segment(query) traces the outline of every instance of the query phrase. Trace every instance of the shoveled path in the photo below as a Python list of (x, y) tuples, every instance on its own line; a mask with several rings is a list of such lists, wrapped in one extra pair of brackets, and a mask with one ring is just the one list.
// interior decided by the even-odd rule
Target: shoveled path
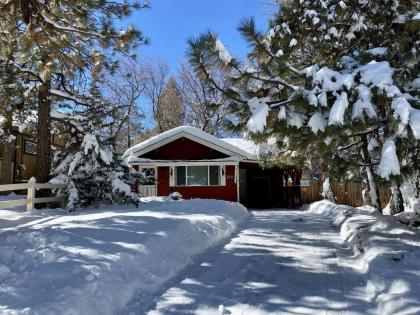
[(367, 282), (362, 275), (355, 272), (342, 262), (351, 260), (352, 251), (345, 247), (340, 239), (338, 230), (333, 226), (328, 218), (302, 211), (280, 211), (254, 212), (252, 217), (229, 243), (198, 257), (194, 265), (188, 268), (161, 292), (152, 296), (145, 296), (128, 310), (128, 314), (255, 314), (369, 314), (364, 288)]

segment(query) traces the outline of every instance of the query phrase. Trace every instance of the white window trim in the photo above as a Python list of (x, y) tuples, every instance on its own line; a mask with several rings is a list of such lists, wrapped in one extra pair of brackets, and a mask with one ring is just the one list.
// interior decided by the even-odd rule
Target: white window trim
[[(222, 187), (226, 186), (226, 181), (222, 179), (226, 176), (226, 171), (224, 165), (177, 165), (173, 167), (173, 186), (171, 187)], [(207, 167), (207, 185), (189, 185), (188, 182), (188, 167), (193, 167), (195, 166), (202, 166)], [(213, 166), (218, 166), (219, 172), (219, 176), (218, 178), (219, 180), (217, 185), (210, 185), (210, 167)], [(178, 185), (177, 182), (177, 167), (185, 167), (185, 185)]]
[[(141, 166), (143, 167), (139, 167), (139, 171), (138, 171), (139, 173), (143, 172), (144, 169), (154, 169), (155, 175), (155, 182), (154, 186), (157, 186), (158, 180), (158, 171), (156, 166)], [(148, 185), (146, 186), (150, 186), (152, 185)], [(139, 184), (142, 186), (144, 185)]]

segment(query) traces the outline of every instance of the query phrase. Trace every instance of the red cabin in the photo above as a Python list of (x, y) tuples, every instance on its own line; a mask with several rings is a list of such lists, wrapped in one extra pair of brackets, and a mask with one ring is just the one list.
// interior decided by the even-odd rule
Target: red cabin
[(138, 171), (143, 172), (150, 179), (138, 186), (141, 196), (167, 196), (174, 192), (180, 192), (184, 199), (195, 198), (218, 199), (240, 202), (252, 208), (289, 207), (298, 207), (300, 203), (299, 186), (300, 172), (294, 169), (262, 168), (258, 159), (258, 153), (259, 147), (250, 141), (240, 138), (233, 138), (221, 139), (193, 127), (183, 126), (173, 129), (151, 138), (128, 149), (124, 154), (125, 160)]

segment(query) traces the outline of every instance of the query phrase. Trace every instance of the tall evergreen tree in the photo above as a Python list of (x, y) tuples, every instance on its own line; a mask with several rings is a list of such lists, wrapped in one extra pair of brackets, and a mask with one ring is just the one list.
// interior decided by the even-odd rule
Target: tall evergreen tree
[[(239, 29), (251, 46), (248, 63), (244, 65), (230, 55), (214, 34), (209, 33), (190, 41), (190, 60), (198, 74), (224, 93), (233, 101), (232, 108), (239, 118), (235, 123), (235, 129), (246, 131), (255, 141), (264, 141), (269, 137), (275, 138), (282, 150), (288, 152), (292, 162), (305, 160), (308, 156), (317, 157), (327, 162), (330, 174), (345, 173), (355, 169), (365, 173), (368, 181), (372, 205), (380, 211), (377, 184), (381, 179), (393, 184), (393, 198), (398, 198), (394, 212), (401, 211), (398, 185), (405, 174), (411, 174), (418, 166), (411, 155), (405, 155), (407, 147), (418, 153), (420, 114), (418, 102), (418, 40), (419, 21), (417, 17), (419, 6), (418, 1), (321, 1), (291, 1), (282, 1), (278, 13), (270, 22), (270, 30), (265, 33), (258, 31), (253, 20), (244, 21)], [(212, 77), (212, 67), (224, 68), (232, 85), (230, 89), (220, 88)]]
[[(59, 0), (45, 2), (34, 0), (26, 1), (12, 0), (0, 3), (0, 9), (4, 20), (1, 26), (0, 33), (4, 34), (11, 25), (19, 27), (19, 34), (16, 39), (19, 50), (13, 52), (15, 56), (13, 65), (17, 68), (20, 73), (30, 74), (33, 80), (37, 82), (38, 102), (38, 133), (37, 180), (44, 182), (48, 180), (51, 166), (51, 107), (53, 101), (67, 99), (78, 103), (77, 95), (80, 94), (80, 84), (75, 84), (75, 80), (81, 82), (85, 78), (98, 73), (103, 66), (113, 67), (113, 53), (118, 52), (128, 53), (131, 48), (144, 40), (138, 31), (130, 27), (125, 31), (117, 30), (114, 25), (116, 21), (129, 15), (133, 10), (142, 6), (137, 3), (106, 1), (81, 1)], [(0, 49), (0, 60), (5, 60), (4, 51)], [(2, 38), (2, 43), (8, 39)]]
[(155, 119), (160, 132), (163, 132), (184, 124), (185, 116), (185, 110), (182, 103), (181, 94), (174, 77), (171, 77), (163, 90), (158, 103), (155, 114)]

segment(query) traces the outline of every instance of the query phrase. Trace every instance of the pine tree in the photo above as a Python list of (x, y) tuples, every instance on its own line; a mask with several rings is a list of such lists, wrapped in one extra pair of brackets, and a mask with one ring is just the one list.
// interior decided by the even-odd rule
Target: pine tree
[(93, 87), (89, 96), (91, 103), (83, 110), (67, 116), (63, 114), (62, 118), (70, 127), (68, 131), (72, 132), (72, 137), (63, 150), (57, 153), (54, 159), (54, 169), (52, 182), (68, 184), (65, 193), (68, 201), (67, 208), (72, 210), (78, 207), (85, 207), (99, 202), (110, 203), (119, 203), (132, 202), (138, 205), (138, 196), (133, 190), (134, 185), (142, 180), (143, 176), (131, 169), (115, 151), (113, 144), (113, 135), (110, 131), (110, 125), (119, 123), (112, 114), (113, 105), (104, 101), (98, 88)]
[(15, 38), (18, 29), (14, 25), (7, 24), (1, 20), (0, 25), (4, 32), (0, 36), (0, 106), (0, 132), (2, 148), (1, 156), (2, 160), (0, 174), (0, 184), (11, 184), (13, 179), (12, 168), (12, 161), (15, 148), (15, 133), (13, 129), (14, 121), (16, 112), (23, 107), (22, 80), (15, 81), (16, 72), (13, 66), (14, 58), (13, 51), (17, 46)]
[[(251, 46), (248, 63), (244, 65), (230, 55), (214, 34), (209, 33), (190, 41), (190, 60), (198, 74), (227, 95), (233, 101), (232, 108), (239, 118), (235, 123), (236, 130), (247, 131), (251, 138), (260, 142), (272, 138), (276, 139), (282, 152), (288, 153), (291, 163), (302, 162), (311, 157), (327, 161), (330, 175), (345, 176), (350, 171), (364, 172), (369, 186), (372, 205), (380, 210), (377, 185), (380, 180), (386, 180), (396, 186), (405, 174), (411, 174), (414, 168), (418, 168), (413, 156), (404, 155), (406, 147), (418, 152), (419, 137), (418, 80), (419, 67), (416, 40), (419, 24), (416, 14), (419, 4), (415, 1), (362, 1), (314, 1), (285, 1), (281, 3), (278, 14), (270, 22), (270, 29), (266, 34), (257, 30), (253, 20), (244, 21), (239, 29)], [(211, 70), (215, 67), (224, 68), (233, 86), (229, 89), (223, 89), (213, 79)], [(277, 158), (283, 162), (286, 158), (283, 154)]]
[[(130, 27), (125, 31), (116, 30), (114, 25), (116, 20), (126, 17), (135, 9), (141, 7), (138, 3), (101, 1), (78, 1), (60, 0), (43, 2), (34, 0), (27, 1), (11, 0), (0, 4), (3, 20), (1, 26), (0, 33), (5, 34), (12, 27), (19, 27), (19, 33), (16, 39), (18, 50), (13, 52), (15, 59), (14, 65), (21, 74), (31, 75), (31, 79), (36, 82), (38, 94), (38, 135), (37, 180), (43, 182), (48, 180), (50, 170), (51, 144), (51, 110), (53, 101), (66, 99), (78, 103), (78, 95), (84, 79), (100, 72), (102, 67), (110, 67), (114, 66), (113, 55), (118, 52), (129, 53), (130, 49), (145, 40), (138, 31)], [(0, 60), (4, 59), (4, 50), (0, 50)], [(2, 42), (6, 41), (3, 36)]]
[(182, 101), (179, 89), (175, 80), (175, 78), (171, 77), (163, 90), (162, 94), (157, 105), (155, 115), (155, 119), (160, 132), (163, 132), (182, 125), (184, 124), (185, 116), (185, 110), (182, 104)]
[(0, 93), (0, 102), (2, 106), (0, 110), (0, 124), (1, 130), (0, 134), (2, 139), (2, 158), (0, 180), (0, 184), (8, 184), (12, 183), (13, 174), (12, 173), (12, 158), (15, 147), (14, 145), (15, 139), (13, 128), (13, 117), (16, 110), (16, 105), (12, 103), (14, 86), (12, 77), (14, 76), (10, 66), (5, 65), (1, 70), (0, 78), (1, 82), (0, 84), (1, 88)]

